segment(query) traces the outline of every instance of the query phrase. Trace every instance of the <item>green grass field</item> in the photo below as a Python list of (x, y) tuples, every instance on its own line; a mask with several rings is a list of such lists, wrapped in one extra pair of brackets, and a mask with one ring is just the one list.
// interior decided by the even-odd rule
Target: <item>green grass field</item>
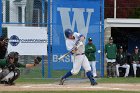
[[(99, 83), (140, 83), (140, 78), (135, 78), (131, 77), (127, 78), (120, 77), (122, 78), (98, 78), (97, 81)], [(16, 80), (16, 83), (21, 83), (25, 84), (29, 83), (30, 85), (30, 83), (34, 84), (38, 84), (36, 83), (41, 84), (50, 83), (59, 82), (59, 79), (52, 79), (43, 78), (41, 79), (42, 78), (38, 79), (27, 78), (29, 79), (25, 78), (20, 78)]]
[[(52, 76), (53, 78), (48, 79), (47, 76), (47, 69), (45, 70), (46, 72), (45, 71), (45, 76), (43, 79), (41, 73), (41, 69), (39, 68), (35, 68), (30, 70), (26, 72), (25, 72), (23, 68), (21, 72), (21, 76), (20, 78), (16, 80), (16, 84), (48, 84), (52, 83), (59, 82), (60, 76), (61, 78), (63, 74), (64, 75), (67, 71), (52, 71)], [(19, 92), (19, 91), (9, 92), (5, 91), (7, 92), (0, 92), (1, 93), (76, 93), (74, 92), (79, 93), (140, 93), (140, 92), (126, 91), (128, 90), (124, 91), (120, 91), (116, 90), (117, 91), (43, 91), (45, 92), (41, 91), (27, 91), (27, 92), (25, 91), (21, 92), (23, 91)], [(133, 77), (123, 78), (125, 77), (122, 77), (118, 78), (98, 78), (97, 81), (99, 83), (124, 83), (124, 84), (128, 83), (132, 84), (130, 83), (137, 83), (137, 84), (139, 83), (140, 85), (140, 77), (135, 78)], [(70, 78), (70, 79), (77, 78), (82, 79), (86, 77), (81, 76), (81, 71), (79, 74)]]
[(127, 78), (121, 77), (117, 78), (103, 78), (96, 80), (100, 83), (140, 83), (140, 78), (138, 77), (139, 78), (129, 77)]
[[(121, 91), (115, 90), (117, 91), (23, 91), (19, 92), (19, 91), (14, 92), (16, 91), (12, 92), (0, 92), (1, 93), (140, 93), (140, 92), (130, 91), (125, 90), (127, 91)], [(28, 79), (24, 78), (18, 78), (20, 79), (16, 80), (16, 84), (48, 84), (52, 83), (59, 82), (59, 79), (53, 78), (50, 79), (46, 78), (35, 79), (29, 78)], [(126, 78), (120, 77), (122, 78), (98, 78), (97, 81), (99, 83), (131, 83), (129, 84), (134, 83), (140, 83), (140, 78), (134, 78), (132, 77)]]

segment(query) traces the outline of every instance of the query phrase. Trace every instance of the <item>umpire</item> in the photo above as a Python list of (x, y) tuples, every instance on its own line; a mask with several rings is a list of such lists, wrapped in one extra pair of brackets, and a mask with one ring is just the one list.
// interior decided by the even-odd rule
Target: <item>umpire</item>
[(113, 37), (110, 37), (109, 40), (109, 44), (108, 42), (105, 46), (105, 50), (107, 65), (107, 76), (110, 77), (115, 77), (116, 75), (116, 59), (117, 49), (116, 44), (113, 43)]
[(15, 83), (14, 82), (20, 75), (20, 70), (18, 68), (20, 67), (27, 68), (25, 67), (30, 68), (36, 66), (41, 60), (41, 58), (40, 57), (36, 57), (34, 60), (34, 64), (22, 64), (18, 63), (18, 58), (19, 54), (16, 52), (10, 52), (7, 57), (6, 59), (0, 59), (0, 80), (1, 84), (14, 85)]

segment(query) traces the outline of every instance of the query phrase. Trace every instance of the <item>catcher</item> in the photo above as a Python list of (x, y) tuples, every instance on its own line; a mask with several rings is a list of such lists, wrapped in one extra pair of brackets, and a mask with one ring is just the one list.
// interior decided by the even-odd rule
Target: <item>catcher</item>
[(0, 80), (1, 84), (14, 85), (15, 83), (14, 82), (18, 77), (19, 79), (20, 74), (20, 70), (18, 68), (22, 67), (25, 68), (31, 68), (35, 66), (41, 62), (39, 61), (43, 60), (39, 57), (36, 57), (34, 60), (34, 64), (24, 64), (18, 63), (18, 58), (19, 54), (16, 52), (10, 52), (6, 58), (7, 59), (0, 59)]

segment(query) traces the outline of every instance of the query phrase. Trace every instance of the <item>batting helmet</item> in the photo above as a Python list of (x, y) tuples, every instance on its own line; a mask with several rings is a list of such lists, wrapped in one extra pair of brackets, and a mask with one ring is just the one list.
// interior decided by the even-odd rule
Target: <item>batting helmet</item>
[(70, 38), (68, 37), (73, 34), (72, 30), (71, 29), (67, 29), (66, 28), (65, 33), (66, 38)]

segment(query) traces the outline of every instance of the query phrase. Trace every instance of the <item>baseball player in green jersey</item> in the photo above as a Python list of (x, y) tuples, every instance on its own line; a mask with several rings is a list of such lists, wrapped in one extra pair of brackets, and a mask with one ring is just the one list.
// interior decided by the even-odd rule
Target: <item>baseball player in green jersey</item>
[(113, 39), (111, 36), (109, 39), (109, 43), (105, 45), (105, 50), (107, 65), (107, 76), (110, 77), (115, 77), (116, 75), (116, 59), (117, 49), (116, 44), (113, 43)]
[(95, 56), (96, 48), (94, 44), (92, 42), (92, 38), (88, 38), (88, 42), (85, 47), (85, 54), (87, 57), (89, 61), (92, 68), (92, 73), (95, 78), (97, 77), (96, 68), (96, 63), (95, 59), (96, 61)]
[(132, 53), (132, 64), (134, 73), (134, 77), (136, 77), (137, 66), (138, 67), (140, 67), (140, 54), (138, 46), (136, 46), (134, 50), (134, 53)]
[(6, 59), (0, 59), (0, 82), (1, 84), (14, 85), (15, 83), (14, 82), (20, 75), (20, 70), (17, 68), (22, 67), (27, 68), (25, 67), (30, 68), (36, 66), (41, 60), (41, 58), (40, 57), (36, 57), (34, 60), (34, 64), (22, 64), (18, 63), (18, 58), (19, 54), (16, 52), (10, 52), (7, 57)]
[(123, 51), (123, 47), (121, 46), (120, 45), (119, 50), (117, 53), (116, 63), (117, 63), (116, 67), (116, 71), (118, 78), (120, 76), (119, 73), (119, 67), (126, 68), (125, 75), (124, 77), (128, 77), (129, 72), (130, 68), (130, 66), (131, 65), (127, 64), (127, 56), (125, 52)]

